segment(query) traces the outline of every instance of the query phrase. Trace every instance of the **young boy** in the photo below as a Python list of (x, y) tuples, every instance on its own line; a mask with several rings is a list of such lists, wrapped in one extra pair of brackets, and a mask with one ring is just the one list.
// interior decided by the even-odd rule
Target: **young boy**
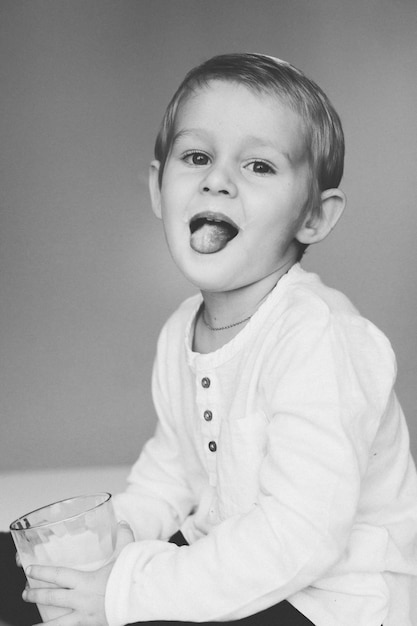
[(128, 490), (114, 499), (118, 517), (129, 522), (135, 539), (122, 527), (116, 561), (94, 574), (56, 568), (31, 567), (31, 577), (57, 584), (61, 589), (25, 591), (26, 600), (67, 607), (73, 611), (59, 622), (61, 626), (171, 620), (196, 622), (250, 620), (254, 624), (336, 626), (409, 626), (409, 581), (417, 572), (417, 480), (403, 414), (394, 393), (395, 363), (390, 344), (380, 331), (362, 317), (342, 294), (324, 286), (316, 275), (304, 271), (298, 262), (307, 246), (325, 239), (340, 218), (346, 199), (338, 187), (343, 171), (344, 143), (340, 119), (319, 87), (287, 63), (257, 53), (217, 56), (191, 71), (175, 94), (164, 117), (150, 171), (152, 210), (162, 219), (168, 246), (177, 266), (202, 293), (185, 301), (167, 322), (160, 336), (153, 378), (153, 395), (158, 417), (157, 431), (132, 469)]

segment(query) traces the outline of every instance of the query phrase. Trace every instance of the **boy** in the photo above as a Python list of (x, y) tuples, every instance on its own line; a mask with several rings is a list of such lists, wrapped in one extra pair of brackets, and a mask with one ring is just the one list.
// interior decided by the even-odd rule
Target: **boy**
[(166, 324), (159, 339), (153, 379), (153, 394), (159, 421), (154, 439), (148, 442), (131, 473), (129, 489), (115, 498), (118, 517), (129, 521), (135, 540), (122, 528), (116, 561), (92, 575), (71, 570), (31, 567), (31, 577), (58, 584), (59, 590), (27, 590), (26, 600), (67, 607), (72, 610), (59, 624), (108, 624), (116, 626), (134, 621), (173, 620), (200, 622), (248, 619), (284, 626), (306, 625), (325, 626), (409, 626), (408, 581), (416, 573), (417, 480), (403, 415), (394, 393), (395, 363), (389, 342), (371, 323), (362, 318), (343, 295), (324, 286), (316, 275), (303, 271), (298, 262), (307, 246), (325, 239), (340, 218), (346, 199), (338, 187), (343, 171), (344, 142), (340, 120), (324, 93), (299, 71), (283, 61), (255, 54), (217, 56), (189, 73), (169, 105), (158, 138), (149, 176), (153, 211), (162, 220), (169, 249), (180, 270), (202, 292), (183, 303)]

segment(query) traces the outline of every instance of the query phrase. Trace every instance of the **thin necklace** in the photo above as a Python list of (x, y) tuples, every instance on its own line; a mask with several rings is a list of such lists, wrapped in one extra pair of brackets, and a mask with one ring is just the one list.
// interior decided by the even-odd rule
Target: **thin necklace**
[[(250, 320), (254, 313), (251, 315), (241, 320), (231, 324), (219, 327), (214, 327), (210, 325), (207, 321), (205, 317), (205, 306), (203, 301), (202, 306), (202, 313), (201, 317), (204, 324), (209, 330), (214, 331), (220, 331), (235, 327), (244, 323)], [(276, 283), (268, 293), (261, 301), (258, 306), (263, 302), (275, 287)], [(283, 268), (289, 263), (288, 261), (282, 265), (279, 269)], [(282, 277), (283, 276), (279, 276), (277, 283)], [(285, 274), (289, 271), (287, 270)]]
[(210, 329), (212, 331), (220, 331), (228, 329), (242, 324), (250, 320), (252, 316), (252, 315), (249, 316), (244, 319), (241, 320), (231, 324), (219, 327), (214, 327), (209, 324), (206, 320), (205, 315), (205, 308), (203, 308), (202, 316), (202, 320), (206, 327)]

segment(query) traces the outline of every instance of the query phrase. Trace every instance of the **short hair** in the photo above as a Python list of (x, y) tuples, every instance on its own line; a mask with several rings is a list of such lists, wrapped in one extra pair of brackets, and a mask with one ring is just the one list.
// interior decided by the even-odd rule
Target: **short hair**
[(159, 182), (161, 186), (165, 163), (171, 151), (176, 129), (176, 119), (178, 110), (188, 97), (199, 89), (205, 87), (213, 80), (229, 81), (244, 85), (256, 93), (265, 93), (276, 96), (286, 105), (300, 116), (304, 124), (306, 145), (311, 174), (310, 197), (306, 206), (316, 212), (320, 212), (320, 193), (327, 189), (338, 187), (343, 174), (345, 145), (342, 125), (338, 115), (327, 96), (318, 85), (298, 69), (287, 62), (266, 55), (253, 53), (235, 53), (215, 56), (189, 71), (173, 96), (166, 110), (156, 139), (154, 153), (156, 158), (160, 163)]

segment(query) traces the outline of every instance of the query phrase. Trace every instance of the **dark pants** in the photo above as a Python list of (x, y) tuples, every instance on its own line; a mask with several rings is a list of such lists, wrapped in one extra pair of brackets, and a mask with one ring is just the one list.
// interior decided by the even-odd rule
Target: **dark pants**
[[(22, 568), (16, 566), (15, 557), (15, 548), (10, 533), (0, 533), (0, 620), (11, 626), (30, 626), (41, 621), (36, 605), (24, 602), (20, 596), (27, 582)], [(283, 601), (276, 605), (254, 615), (242, 619), (227, 622), (228, 625), (232, 624), (240, 626), (313, 626), (315, 625), (287, 602)], [(142, 626), (146, 624), (170, 626), (190, 626), (197, 623), (193, 622), (159, 621), (151, 622), (137, 622)], [(181, 533), (176, 533), (170, 540), (178, 545), (187, 545)], [(215, 622), (202, 622), (198, 624), (215, 624)]]

